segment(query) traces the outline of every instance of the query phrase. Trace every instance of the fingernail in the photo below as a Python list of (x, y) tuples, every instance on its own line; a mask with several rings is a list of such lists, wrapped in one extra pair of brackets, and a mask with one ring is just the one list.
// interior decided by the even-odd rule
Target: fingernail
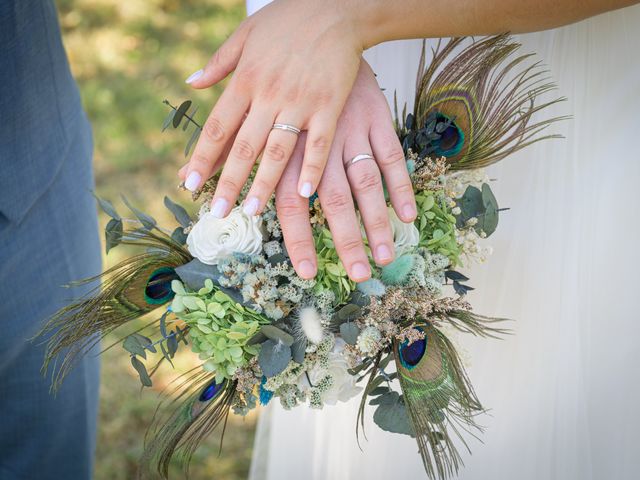
[(184, 183), (185, 188), (186, 188), (192, 192), (196, 191), (200, 184), (201, 179), (201, 175), (197, 172), (195, 171), (191, 171), (193, 172), (190, 172), (186, 179)]
[(367, 279), (370, 275), (370, 269), (363, 263), (358, 262), (353, 264), (351, 268), (351, 276), (356, 280), (363, 280)]
[(191, 74), (185, 81), (185, 83), (190, 84), (195, 81), (202, 77), (203, 73), (204, 75), (204, 70), (202, 69), (199, 70)]
[(316, 272), (314, 266), (312, 262), (308, 260), (302, 260), (298, 265), (298, 269), (300, 276), (306, 279), (310, 279), (314, 277)]
[(224, 218), (227, 209), (228, 203), (226, 199), (222, 198), (218, 198), (214, 203), (211, 211), (214, 217), (219, 219)]
[(312, 194), (312, 184), (309, 182), (304, 182), (301, 187), (299, 192), (302, 197), (309, 198)]
[(250, 216), (254, 216), (257, 212), (259, 207), (259, 202), (258, 198), (254, 197), (249, 197), (245, 202), (243, 207), (243, 211), (246, 215)]
[(393, 254), (388, 246), (383, 244), (384, 245), (379, 245), (376, 250), (376, 261), (379, 262), (385, 262), (390, 260), (393, 258)]
[(405, 221), (406, 220), (410, 221), (416, 218), (417, 212), (414, 204), (413, 203), (409, 203), (405, 205), (404, 206), (402, 210)]

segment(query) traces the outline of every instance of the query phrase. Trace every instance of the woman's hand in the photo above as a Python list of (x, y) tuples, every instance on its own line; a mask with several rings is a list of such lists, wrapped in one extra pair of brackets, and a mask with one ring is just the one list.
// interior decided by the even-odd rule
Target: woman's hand
[(296, 183), (296, 193), (309, 198), (317, 188), (331, 148), (337, 121), (357, 74), (363, 49), (349, 11), (356, 2), (341, 0), (322, 1), (312, 0), (278, 0), (246, 19), (214, 55), (204, 70), (195, 73), (186, 81), (196, 88), (210, 87), (234, 71), (233, 77), (208, 118), (187, 168), (185, 186), (191, 190), (197, 190), (210, 175), (226, 161), (213, 199), (212, 210), (219, 217), (226, 216), (236, 201), (241, 189), (248, 179), (257, 157), (264, 151), (261, 162), (244, 206), (248, 214), (260, 213), (276, 186), (298, 140), (296, 133), (271, 128), (274, 123), (286, 124), (308, 131), (299, 179)]
[[(394, 209), (401, 220), (408, 222), (415, 220), (417, 214), (412, 185), (406, 167), (403, 151), (394, 130), (389, 107), (368, 64), (362, 60), (354, 86), (338, 121), (336, 133), (323, 176), (318, 188), (319, 199), (330, 228), (337, 251), (350, 278), (356, 282), (367, 280), (371, 274), (369, 263), (364, 247), (359, 219), (355, 211), (354, 198), (357, 204), (374, 260), (379, 265), (389, 264), (394, 258), (394, 245), (381, 178), (382, 173)], [(297, 194), (296, 187), (298, 177), (302, 168), (305, 137), (301, 137), (276, 191), (276, 206), (288, 253), (297, 272), (302, 278), (313, 278), (318, 269), (309, 217), (309, 201)], [(367, 159), (352, 163), (352, 159), (361, 154), (372, 154), (375, 160)]]

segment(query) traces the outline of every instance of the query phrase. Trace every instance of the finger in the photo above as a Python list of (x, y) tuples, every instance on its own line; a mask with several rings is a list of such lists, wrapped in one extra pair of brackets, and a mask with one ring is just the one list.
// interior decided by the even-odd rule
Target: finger
[(251, 173), (257, 157), (264, 147), (274, 116), (266, 110), (260, 108), (252, 109), (239, 130), (221, 174), (213, 197), (211, 210), (214, 217), (221, 218), (226, 216), (237, 199), (243, 187), (247, 181)]
[(209, 87), (219, 82), (235, 69), (240, 58), (249, 29), (244, 22), (234, 32), (218, 49), (212, 56), (206, 66), (190, 75), (184, 82), (189, 84), (195, 88), (200, 89)]
[[(222, 166), (224, 162), (228, 156), (236, 136), (234, 134), (230, 139), (225, 146), (219, 158), (216, 162), (211, 170), (210, 176), (214, 176)], [(180, 168), (178, 172), (179, 178), (185, 183), (189, 166), (189, 162), (188, 162)]]
[(357, 282), (365, 281), (371, 277), (371, 271), (362, 238), (360, 225), (357, 217), (347, 178), (342, 163), (342, 145), (335, 144), (330, 153), (333, 158), (329, 160), (318, 189), (318, 194), (323, 211), (329, 225), (337, 252), (350, 278)]
[(309, 205), (308, 200), (298, 195), (296, 186), (302, 163), (305, 136), (303, 133), (298, 140), (291, 157), (276, 188), (276, 210), (281, 226), (286, 247), (294, 268), (299, 276), (305, 279), (312, 279), (317, 273), (317, 262), (309, 216)]
[(248, 101), (242, 97), (234, 95), (233, 89), (227, 88), (214, 107), (202, 128), (202, 132), (190, 159), (185, 182), (185, 187), (192, 191), (197, 191), (202, 185), (205, 179), (209, 178), (226, 145), (238, 129), (248, 108)]
[(347, 177), (358, 206), (366, 232), (369, 245), (375, 261), (380, 265), (385, 265), (394, 260), (394, 246), (393, 235), (389, 220), (380, 171), (374, 159), (361, 160), (355, 163), (351, 163), (353, 158), (361, 154), (370, 154), (371, 148), (366, 134), (353, 132), (348, 139), (344, 151), (344, 158)]
[[(244, 212), (248, 215), (255, 215), (262, 210), (273, 192), (290, 158), (298, 140), (298, 135), (292, 132), (279, 129), (272, 129), (270, 133), (256, 174), (244, 205)], [(294, 116), (280, 115), (279, 118), (285, 118), (289, 119)], [(275, 123), (283, 123), (278, 118)]]
[(328, 114), (326, 117), (316, 116), (309, 126), (307, 136), (302, 168), (298, 185), (298, 191), (301, 196), (308, 198), (316, 191), (326, 165), (335, 132), (337, 115), (332, 119)]
[[(417, 209), (413, 191), (413, 187), (410, 179), (403, 150), (394, 129), (391, 121), (384, 121), (385, 116), (381, 113), (374, 122), (371, 128), (369, 138), (374, 156), (382, 174), (390, 197), (391, 203), (396, 213), (401, 220), (406, 223), (413, 222), (417, 216)], [(386, 117), (391, 117), (385, 101)]]

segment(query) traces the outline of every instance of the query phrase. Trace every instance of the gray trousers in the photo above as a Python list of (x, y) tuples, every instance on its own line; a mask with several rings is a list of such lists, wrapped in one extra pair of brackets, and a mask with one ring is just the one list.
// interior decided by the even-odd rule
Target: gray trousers
[(87, 288), (69, 289), (61, 287), (71, 281), (95, 275), (101, 270), (101, 262), (95, 203), (90, 191), (93, 187), (91, 130), (83, 115), (61, 165), (53, 181), (20, 221), (10, 221), (0, 213), (0, 480), (83, 480), (92, 477), (99, 384), (99, 360), (93, 355), (83, 359), (68, 377), (55, 397), (49, 393), (50, 379), (40, 374), (45, 347), (29, 340), (39, 329), (45, 319), (73, 298), (85, 292)]

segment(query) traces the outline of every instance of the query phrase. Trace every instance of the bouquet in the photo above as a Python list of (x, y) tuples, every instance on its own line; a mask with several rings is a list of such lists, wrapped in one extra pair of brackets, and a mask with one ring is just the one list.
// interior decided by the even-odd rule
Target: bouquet
[[(214, 176), (193, 198), (201, 203), (198, 218), (191, 218), (185, 209), (165, 196), (164, 202), (179, 224), (173, 231), (159, 227), (154, 219), (125, 201), (134, 218), (129, 229), (111, 202), (99, 199), (100, 206), (111, 218), (106, 227), (106, 251), (122, 243), (141, 247), (140, 252), (103, 273), (101, 287), (57, 313), (44, 328), (48, 343), (45, 366), (54, 365), (54, 389), (58, 386), (77, 358), (89, 351), (100, 339), (130, 322), (154, 311), (153, 322), (120, 340), (144, 386), (151, 386), (153, 374), (162, 362), (171, 363), (179, 348), (189, 348), (202, 364), (193, 370), (180, 372), (172, 390), (160, 404), (147, 437), (142, 465), (154, 467), (166, 478), (171, 457), (178, 457), (186, 464), (202, 439), (225, 422), (230, 412), (243, 415), (260, 404), (278, 401), (286, 408), (322, 408), (360, 395), (356, 435), (364, 423), (365, 408), (373, 407), (373, 421), (384, 430), (415, 437), (428, 478), (446, 478), (456, 473), (462, 462), (456, 443), (465, 445), (465, 432), (480, 431), (475, 417), (484, 411), (448, 333), (453, 330), (483, 337), (496, 337), (505, 332), (499, 320), (474, 313), (464, 294), (473, 289), (460, 269), (472, 261), (485, 261), (490, 249), (483, 243), (497, 228), (500, 210), (483, 168), (534, 142), (555, 135), (537, 135), (557, 118), (538, 120), (533, 115), (560, 99), (538, 104), (538, 97), (554, 88), (537, 63), (528, 64), (529, 56), (512, 57), (519, 45), (502, 35), (469, 42), (459, 37), (437, 47), (428, 65), (423, 48), (413, 113), (396, 114), (396, 126), (413, 183), (419, 214), (414, 224), (403, 224), (389, 206), (397, 259), (381, 269), (372, 264), (374, 276), (359, 285), (349, 280), (337, 254), (318, 199), (311, 197), (309, 207), (318, 259), (318, 276), (313, 280), (298, 278), (289, 260), (272, 201), (261, 216), (246, 216), (238, 206), (223, 220), (209, 212), (209, 201), (217, 183)], [(172, 108), (163, 128), (193, 128), (186, 155), (201, 131), (188, 101)]]

